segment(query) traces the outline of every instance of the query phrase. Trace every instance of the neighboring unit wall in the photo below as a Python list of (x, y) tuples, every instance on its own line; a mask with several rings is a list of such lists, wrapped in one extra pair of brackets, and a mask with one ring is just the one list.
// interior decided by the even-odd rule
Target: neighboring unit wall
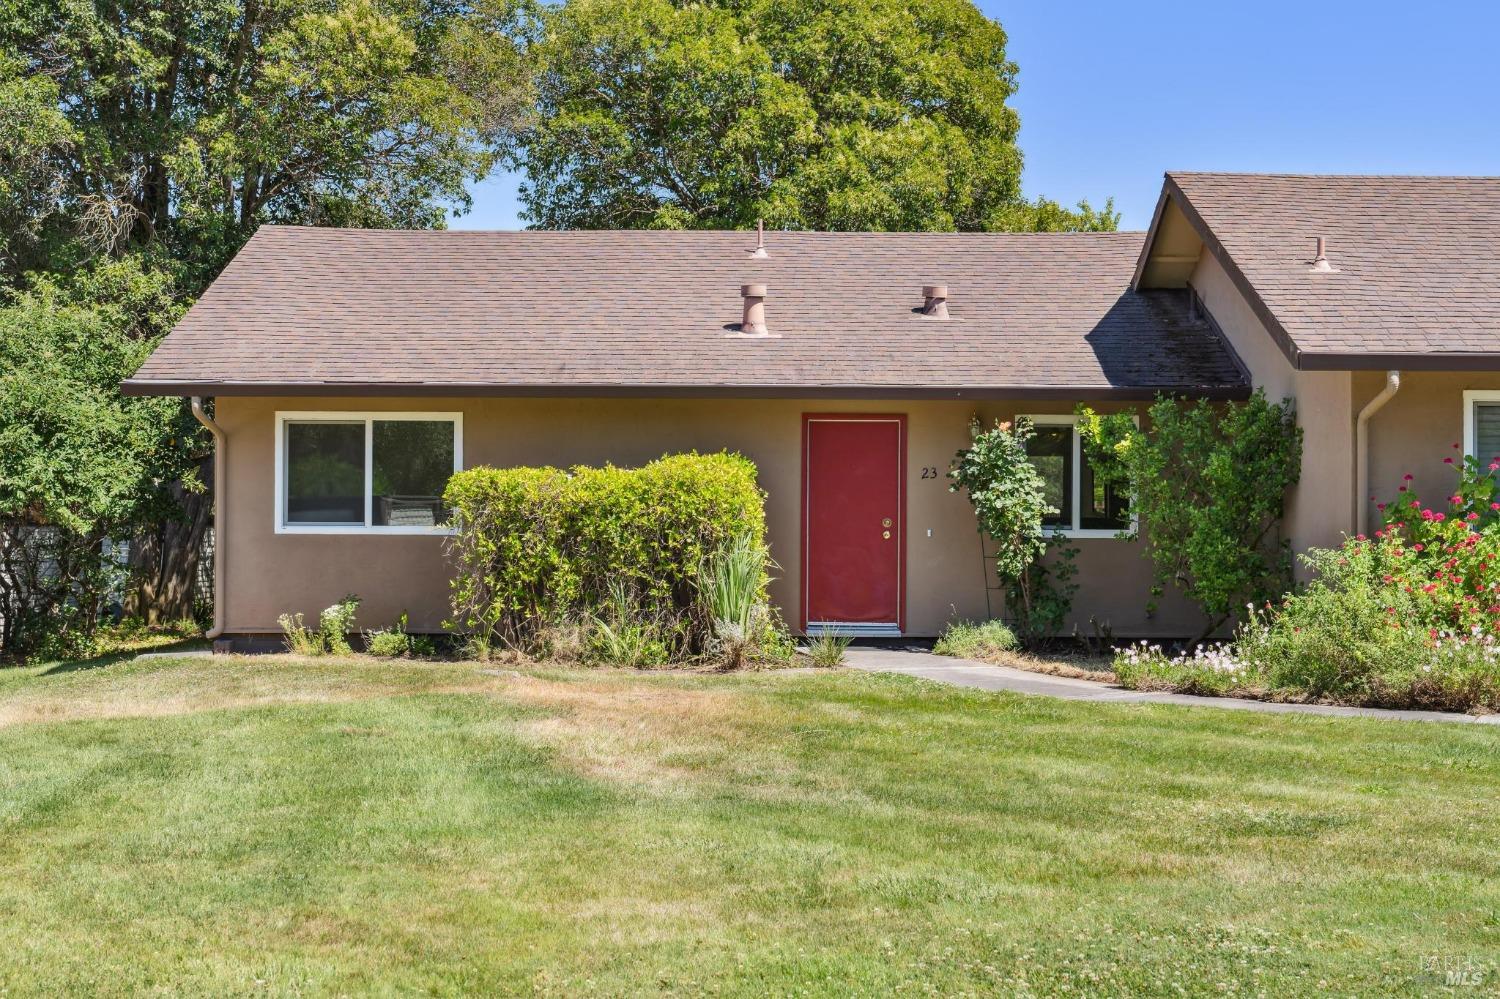
[(1263, 388), (1270, 401), (1293, 400), (1304, 435), (1301, 476), (1288, 505), (1284, 531), (1297, 552), (1312, 546), (1337, 546), (1344, 534), (1355, 531), (1354, 485), (1355, 479), (1354, 420), (1351, 373), (1344, 371), (1297, 371), (1291, 364), (1218, 261), (1205, 250), (1193, 272), (1189, 282), (1246, 367), (1255, 386)]
[[(298, 611), (310, 617), (349, 592), (364, 598), (359, 620), (363, 627), (385, 626), (406, 610), (415, 629), (437, 629), (448, 614), (449, 575), (439, 537), (406, 536), (276, 534), (273, 463), (276, 411), (462, 411), (464, 465), (642, 464), (669, 451), (736, 449), (756, 461), (766, 491), (769, 539), (780, 570), (772, 594), (790, 623), (798, 620), (801, 463), (801, 417), (804, 412), (904, 413), (908, 415), (907, 520), (907, 634), (934, 635), (952, 618), (981, 619), (987, 612), (980, 551), (973, 510), (964, 495), (949, 492), (946, 471), (955, 452), (967, 444), (969, 419), (1009, 419), (1017, 413), (1072, 412), (1068, 404), (815, 400), (400, 398), (218, 398), (216, 418), (229, 437), (226, 606), (226, 632), (275, 632), (277, 615)], [(1167, 595), (1154, 619), (1144, 616), (1151, 571), (1142, 543), (1103, 539), (1078, 539), (1081, 588), (1074, 604), (1081, 627), (1087, 630), (1091, 616), (1121, 637), (1191, 635), (1200, 629), (1197, 611), (1174, 593)], [(937, 470), (936, 477), (923, 478), (923, 468)]]
[[(1500, 372), (1402, 372), (1400, 391), (1369, 421), (1370, 491), (1380, 503), (1396, 499), (1404, 474), (1414, 475), (1413, 491), (1431, 506), (1443, 505), (1456, 480), (1455, 468), (1443, 462), (1446, 457), (1457, 461), (1463, 451), (1452, 446), (1463, 443), (1464, 391), (1471, 390), (1500, 390)], [(1372, 371), (1354, 373), (1354, 403), (1357, 410), (1380, 391), (1384, 383), (1384, 372)], [(1382, 518), (1372, 502), (1369, 524), (1378, 525)]]

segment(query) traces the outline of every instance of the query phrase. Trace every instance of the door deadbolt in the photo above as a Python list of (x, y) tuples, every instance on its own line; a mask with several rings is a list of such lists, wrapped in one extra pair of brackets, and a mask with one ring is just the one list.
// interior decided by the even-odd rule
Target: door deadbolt
[(890, 528), (892, 525), (892, 519), (888, 517), (882, 519), (882, 527), (886, 528)]

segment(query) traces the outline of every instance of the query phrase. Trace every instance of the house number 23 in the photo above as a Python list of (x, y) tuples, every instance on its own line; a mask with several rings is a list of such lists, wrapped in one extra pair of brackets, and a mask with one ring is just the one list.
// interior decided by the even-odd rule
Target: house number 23
[(936, 479), (941, 477), (937, 467), (923, 466), (921, 472), (921, 479)]

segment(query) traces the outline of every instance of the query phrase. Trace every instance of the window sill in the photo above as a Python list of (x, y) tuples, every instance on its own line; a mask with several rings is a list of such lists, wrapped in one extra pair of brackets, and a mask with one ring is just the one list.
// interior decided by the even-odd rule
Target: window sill
[(1068, 540), (1078, 540), (1101, 539), (1133, 541), (1137, 538), (1136, 530), (1132, 527), (1124, 529), (1129, 535), (1125, 539), (1120, 539), (1121, 530), (1111, 529), (1051, 529), (1048, 533), (1049, 537), (1060, 535)]
[(442, 537), (453, 536), (457, 533), (455, 529), (450, 527), (357, 526), (314, 526), (280, 525), (275, 530), (276, 535), (344, 535), (427, 536)]

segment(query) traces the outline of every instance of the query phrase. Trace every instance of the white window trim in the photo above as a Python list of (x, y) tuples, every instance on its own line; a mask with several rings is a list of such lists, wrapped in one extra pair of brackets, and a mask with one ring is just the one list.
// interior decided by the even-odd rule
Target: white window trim
[[(1462, 395), (1463, 401), (1463, 446), (1465, 455), (1478, 458), (1477, 449), (1477, 428), (1475, 422), (1475, 404), (1500, 404), (1500, 390), (1465, 390)], [(1495, 456), (1485, 456), (1486, 462)]]
[[(450, 536), (456, 532), (450, 527), (381, 526), (372, 524), (373, 440), (373, 421), (452, 421), (454, 430), (454, 473), (463, 469), (463, 414), (459, 412), (311, 411), (276, 411), (275, 418), (273, 530), (277, 534), (322, 535), (409, 535)], [(285, 523), (287, 499), (286, 491), (285, 456), (286, 426), (290, 422), (364, 423), (365, 457), (364, 525), (299, 525)]]
[[(1071, 453), (1073, 491), (1071, 508), (1068, 518), (1071, 527), (1052, 528), (1050, 533), (1059, 534), (1070, 539), (1119, 539), (1122, 532), (1133, 536), (1138, 533), (1138, 521), (1132, 512), (1128, 525), (1120, 530), (1105, 528), (1081, 528), (1082, 488), (1082, 457), (1081, 438), (1076, 429), (1080, 419), (1076, 414), (1018, 414), (1016, 419), (1027, 419), (1034, 426), (1068, 426), (1073, 428)], [(1139, 418), (1135, 417), (1134, 422), (1139, 426)]]

